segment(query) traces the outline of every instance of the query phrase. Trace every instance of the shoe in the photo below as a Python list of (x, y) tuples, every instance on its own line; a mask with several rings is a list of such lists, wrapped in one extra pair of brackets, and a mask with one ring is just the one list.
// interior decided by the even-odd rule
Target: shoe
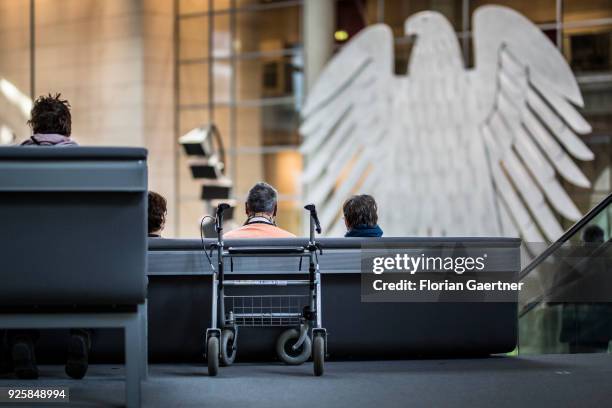
[(32, 341), (28, 339), (24, 339), (20, 340), (16, 340), (11, 349), (12, 354), (13, 368), (16, 376), (20, 379), (38, 379), (39, 374), (35, 358), (34, 347)]
[(88, 367), (89, 346), (89, 342), (85, 334), (77, 333), (79, 334), (72, 334), (70, 338), (67, 361), (65, 367), (65, 371), (67, 375), (74, 379), (82, 379), (86, 374)]

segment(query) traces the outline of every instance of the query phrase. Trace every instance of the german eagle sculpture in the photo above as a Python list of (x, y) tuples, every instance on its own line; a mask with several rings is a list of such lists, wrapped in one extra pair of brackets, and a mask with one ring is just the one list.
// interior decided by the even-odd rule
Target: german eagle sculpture
[(304, 140), (301, 148), (306, 164), (302, 178), (306, 201), (318, 203), (322, 224), (330, 226), (330, 235), (338, 235), (344, 227), (341, 215), (341, 203), (353, 193), (368, 193), (377, 198), (380, 222), (387, 235), (493, 236), (520, 236), (528, 242), (554, 241), (563, 233), (560, 218), (577, 221), (582, 215), (569, 196), (562, 181), (587, 189), (591, 184), (575, 162), (593, 160), (594, 155), (578, 136), (591, 132), (590, 126), (576, 109), (583, 106), (583, 99), (572, 71), (553, 43), (532, 23), (519, 13), (502, 6), (482, 6), (473, 15), (474, 68), (466, 69), (456, 34), (447, 19), (440, 13), (429, 11), (414, 14), (405, 21), (405, 34), (416, 37), (410, 56), (407, 75), (395, 75), (394, 70), (394, 42), (391, 29), (385, 24), (372, 25), (359, 32), (327, 65), (312, 88), (302, 109), (303, 121), (300, 130)]

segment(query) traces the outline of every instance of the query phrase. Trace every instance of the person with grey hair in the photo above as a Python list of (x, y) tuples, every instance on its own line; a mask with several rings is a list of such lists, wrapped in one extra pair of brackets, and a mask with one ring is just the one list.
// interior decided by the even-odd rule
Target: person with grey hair
[(264, 182), (259, 182), (252, 187), (249, 192), (245, 204), (245, 210), (247, 219), (243, 226), (239, 228), (224, 234), (224, 238), (228, 239), (241, 238), (284, 238), (295, 237), (295, 235), (276, 226), (277, 200), (277, 191), (270, 185)]

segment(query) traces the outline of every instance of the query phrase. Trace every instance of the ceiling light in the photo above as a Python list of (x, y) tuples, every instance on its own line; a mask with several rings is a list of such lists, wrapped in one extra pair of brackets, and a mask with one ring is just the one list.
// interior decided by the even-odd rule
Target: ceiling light
[(343, 30), (337, 30), (334, 34), (334, 38), (338, 41), (346, 41), (349, 37), (349, 35), (347, 31)]

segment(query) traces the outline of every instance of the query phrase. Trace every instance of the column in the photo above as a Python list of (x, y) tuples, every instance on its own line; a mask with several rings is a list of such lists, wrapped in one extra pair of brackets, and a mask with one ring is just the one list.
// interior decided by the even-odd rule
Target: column
[(329, 0), (308, 0), (303, 2), (303, 17), (304, 33), (303, 37), (305, 60), (305, 80), (306, 90), (312, 87), (321, 71), (333, 53), (334, 45), (334, 31), (336, 23), (335, 18), (335, 1)]

